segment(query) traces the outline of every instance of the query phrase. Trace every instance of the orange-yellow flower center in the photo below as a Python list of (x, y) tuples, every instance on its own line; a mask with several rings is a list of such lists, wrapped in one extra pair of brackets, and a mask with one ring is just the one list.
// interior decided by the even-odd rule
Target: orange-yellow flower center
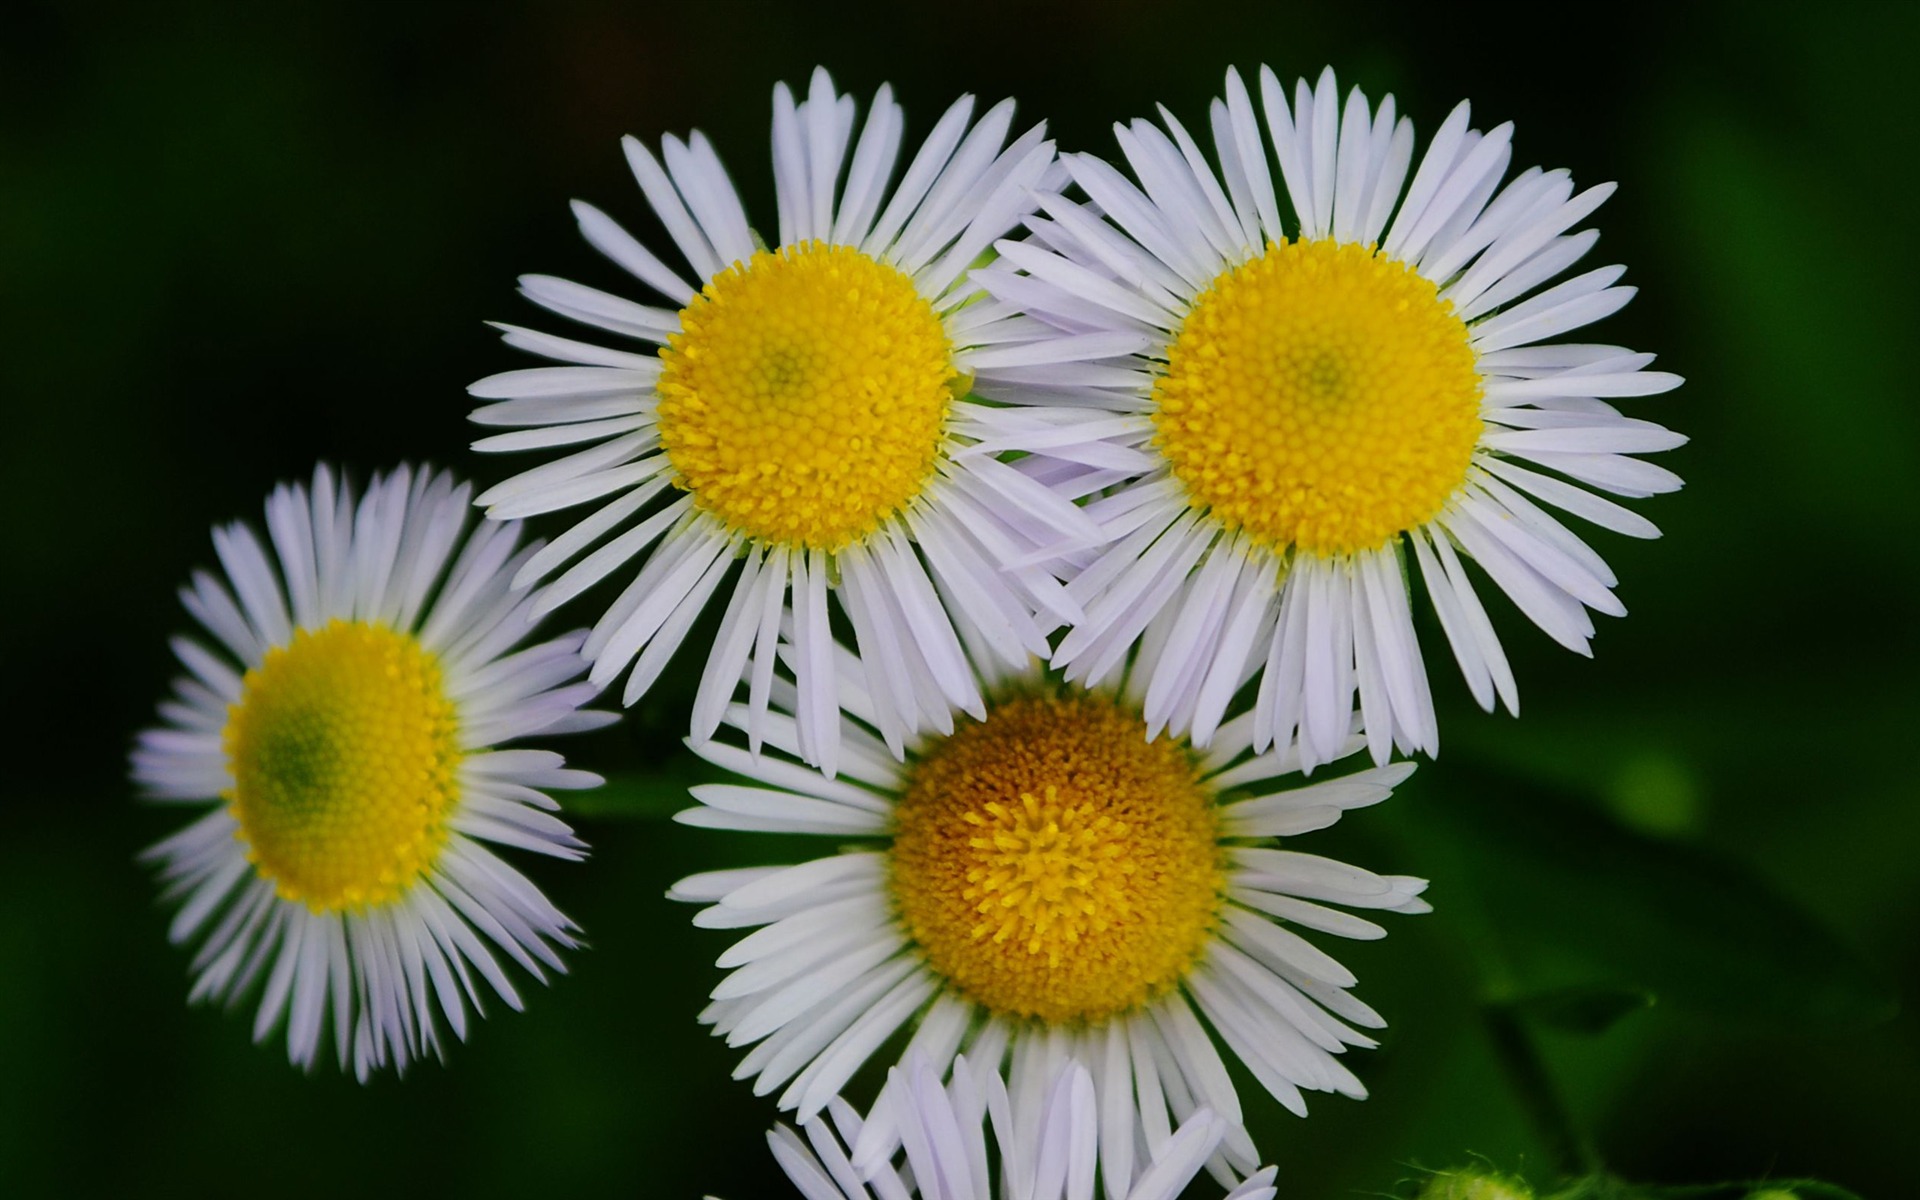
[(714, 277), (680, 314), (681, 329), (662, 350), (657, 412), (661, 440), (681, 486), (693, 493), (696, 504), (750, 537), (791, 546), (835, 550), (866, 537), (919, 494), (934, 471), (952, 398), (967, 391), (938, 315), (905, 274), (852, 248), (807, 242), (755, 255)]
[(411, 636), (380, 625), (336, 620), (321, 629), (297, 631), (289, 645), (272, 649), (245, 678), (240, 702), (231, 706), (223, 740), (235, 786), (227, 796), (250, 860), (283, 898), (323, 911), (384, 904), (404, 892), (433, 861), (446, 839), (448, 817), (457, 799), (456, 772), (461, 758), (455, 708), (444, 692), (439, 663)]
[(1465, 325), (1429, 279), (1366, 245), (1318, 240), (1270, 244), (1262, 256), (1223, 273), (1197, 298), (1168, 351), (1168, 367), (1153, 391), (1156, 442), (1187, 491), (1190, 504), (1272, 548), (1335, 556), (1375, 548), (1432, 519), (1462, 485), (1481, 431), (1481, 382)]
[(1216, 924), (1225, 879), (1216, 808), (1190, 751), (1174, 738), (1148, 741), (1140, 714), (1099, 693), (1072, 692), (1020, 696), (995, 704), (984, 722), (966, 722), (915, 763), (896, 812), (897, 829), (890, 855), (891, 887), (904, 925), (937, 972), (968, 997), (996, 1013), (1055, 1022), (1096, 1020), (1128, 1010), (1174, 987), (1196, 961)]

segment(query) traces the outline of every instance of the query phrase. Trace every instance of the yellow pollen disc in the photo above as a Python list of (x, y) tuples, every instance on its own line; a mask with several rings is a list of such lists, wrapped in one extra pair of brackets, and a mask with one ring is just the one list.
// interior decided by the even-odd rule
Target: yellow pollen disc
[(1333, 556), (1374, 548), (1432, 519), (1463, 483), (1481, 430), (1481, 383), (1465, 325), (1431, 282), (1404, 264), (1363, 245), (1323, 240), (1270, 244), (1262, 256), (1223, 273), (1197, 299), (1168, 351), (1168, 368), (1154, 389), (1156, 440), (1195, 507), (1272, 548)]
[(411, 636), (380, 625), (336, 620), (318, 631), (297, 631), (289, 645), (270, 650), (261, 664), (246, 674), (240, 701), (231, 707), (223, 741), (235, 787), (227, 796), (250, 860), (282, 897), (320, 912), (382, 904), (398, 897), (435, 858), (446, 838), (446, 822), (458, 796), (455, 774), (461, 758), (454, 706), (445, 694), (439, 663)]
[(905, 274), (849, 247), (809, 242), (755, 255), (714, 277), (680, 314), (681, 329), (660, 352), (663, 369), (657, 385), (659, 434), (681, 487), (692, 492), (696, 503), (735, 529), (767, 542), (832, 551), (860, 540), (917, 496), (933, 473), (951, 400), (970, 386), (957, 370), (941, 320)]
[(896, 811), (897, 829), (890, 856), (891, 888), (904, 924), (935, 970), (968, 997), (998, 1014), (1055, 1022), (1096, 1020), (1128, 1010), (1173, 988), (1191, 967), (1214, 929), (1225, 880), (1214, 801), (1185, 745), (1170, 737), (1148, 742), (1140, 715), (1097, 693), (1021, 696), (995, 705), (984, 722), (966, 722), (915, 765)]

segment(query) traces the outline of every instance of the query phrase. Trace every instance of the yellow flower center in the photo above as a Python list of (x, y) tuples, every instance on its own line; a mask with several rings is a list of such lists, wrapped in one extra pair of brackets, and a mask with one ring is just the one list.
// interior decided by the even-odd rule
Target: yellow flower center
[(1262, 256), (1223, 273), (1197, 299), (1168, 351), (1168, 368), (1154, 388), (1156, 440), (1195, 506), (1272, 548), (1335, 556), (1373, 548), (1432, 519), (1463, 483), (1480, 433), (1481, 382), (1465, 325), (1431, 282), (1404, 264), (1363, 245), (1323, 240), (1270, 244)]
[(336, 620), (318, 631), (297, 630), (290, 645), (271, 649), (261, 664), (246, 674), (240, 701), (231, 707), (223, 741), (235, 786), (227, 796), (251, 861), (283, 898), (322, 912), (384, 903), (395, 899), (432, 863), (447, 837), (446, 821), (457, 798), (456, 770), (461, 759), (454, 704), (445, 695), (439, 664), (412, 636), (379, 625)]
[(891, 885), (903, 923), (934, 969), (968, 997), (997, 1013), (1052, 1022), (1096, 1020), (1128, 1010), (1172, 988), (1189, 971), (1214, 929), (1225, 879), (1214, 800), (1185, 745), (1169, 738), (1147, 741), (1141, 716), (1103, 695), (1082, 692), (1017, 697), (995, 705), (984, 722), (966, 722), (915, 765), (896, 812), (897, 829), (891, 852)]
[(934, 471), (951, 400), (970, 386), (956, 369), (942, 322), (905, 274), (852, 248), (808, 242), (759, 253), (719, 274), (680, 312), (681, 329), (659, 353), (664, 367), (657, 386), (659, 435), (682, 487), (692, 492), (696, 504), (741, 532), (764, 541), (833, 551), (861, 539), (918, 495)]

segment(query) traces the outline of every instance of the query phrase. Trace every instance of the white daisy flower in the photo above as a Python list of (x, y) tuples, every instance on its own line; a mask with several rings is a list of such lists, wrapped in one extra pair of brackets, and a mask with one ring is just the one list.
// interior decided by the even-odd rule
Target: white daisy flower
[(132, 754), (132, 777), (155, 800), (209, 809), (188, 827), (148, 850), (170, 897), (184, 901), (168, 932), (174, 943), (197, 941), (191, 999), (234, 1002), (265, 976), (253, 1036), (262, 1041), (284, 1020), (290, 1060), (310, 1068), (330, 1024), (334, 1053), (360, 1077), (441, 1050), (441, 1022), (462, 1040), (486, 990), (517, 1010), (522, 1004), (495, 949), (536, 977), (565, 969), (557, 950), (574, 946), (575, 926), (487, 842), (571, 860), (585, 852), (544, 791), (600, 783), (547, 750), (495, 748), (531, 735), (592, 729), (616, 718), (580, 707), (598, 690), (582, 681), (581, 632), (526, 646), (536, 596), (512, 594), (507, 581), (538, 548), (520, 546), (519, 526), (485, 524), (465, 535), (471, 490), (445, 474), (403, 469), (373, 479), (362, 498), (319, 467), (311, 488), (281, 485), (266, 503), (268, 546), (238, 521), (212, 533), (226, 579), (200, 570), (180, 595), (211, 641), (180, 637), (172, 645), (186, 671), (160, 709), (163, 725), (142, 733)]
[[(708, 760), (752, 782), (697, 786), (683, 823), (714, 828), (831, 835), (838, 849), (796, 866), (719, 871), (682, 880), (669, 895), (706, 905), (696, 925), (756, 929), (718, 959), (728, 973), (700, 1018), (734, 1046), (752, 1046), (735, 1073), (810, 1121), (898, 1029), (913, 1027), (911, 1044), (943, 1072), (961, 1049), (985, 1067), (1008, 1061), (1015, 1114), (1036, 1112), (1044, 1085), (1068, 1056), (1090, 1063), (1101, 1095), (1103, 1164), (1114, 1195), (1124, 1196), (1140, 1157), (1203, 1104), (1231, 1124), (1216, 1169), (1246, 1171), (1257, 1161), (1220, 1053), (1200, 1018), (1279, 1102), (1304, 1115), (1303, 1089), (1366, 1094), (1338, 1057), (1384, 1021), (1348, 992), (1356, 977), (1295, 930), (1377, 939), (1385, 929), (1335, 907), (1423, 913), (1425, 880), (1381, 875), (1271, 843), (1334, 824), (1347, 809), (1379, 803), (1413, 768), (1403, 763), (1302, 786), (1295, 751), (1251, 752), (1251, 716), (1225, 723), (1205, 753), (1172, 736), (1149, 741), (1137, 696), (1081, 689), (1035, 672), (988, 678), (986, 717), (961, 719), (951, 734), (919, 737), (899, 764), (871, 730), (878, 716), (851, 654), (841, 651), (842, 779), (830, 779), (792, 760), (798, 737), (792, 719), (768, 719), (765, 755), (717, 740), (699, 749)], [(883, 1092), (853, 1153), (864, 1171), (888, 1158), (901, 1131)], [(735, 705), (728, 722), (743, 726), (750, 715)]]
[[(1052, 658), (1073, 679), (1098, 684), (1147, 642), (1147, 721), (1209, 743), (1250, 666), (1261, 668), (1252, 738), (1256, 749), (1300, 738), (1305, 767), (1328, 760), (1346, 737), (1356, 689), (1374, 759), (1438, 748), (1436, 721), (1409, 605), (1409, 550), (1476, 701), (1518, 711), (1514, 677), (1463, 563), (1470, 558), (1553, 640), (1587, 655), (1592, 611), (1623, 615), (1607, 564), (1547, 507), (1632, 537), (1657, 537), (1656, 526), (1594, 490), (1638, 498), (1679, 488), (1675, 474), (1631, 456), (1680, 446), (1684, 437), (1617, 411), (1609, 400), (1665, 392), (1682, 382), (1626, 348), (1552, 341), (1618, 310), (1634, 294), (1611, 265), (1551, 284), (1593, 247), (1595, 230), (1572, 231), (1614, 191), (1611, 183), (1576, 193), (1567, 171), (1530, 168), (1505, 181), (1512, 126), (1473, 131), (1465, 102), (1447, 118), (1414, 169), (1414, 130), (1389, 97), (1375, 109), (1357, 88), (1340, 104), (1331, 70), (1287, 96), (1273, 72), (1260, 70), (1265, 133), (1237, 72), (1210, 112), (1219, 172), (1171, 113), (1115, 129), (1137, 184), (1090, 154), (1063, 158), (1090, 204), (1045, 195), (1029, 241), (1001, 243), (1002, 261), (974, 275), (1002, 301), (1020, 304), (1085, 353), (1033, 373), (1079, 404), (1112, 453), (1131, 455), (1137, 476), (1088, 506), (1113, 540), (1107, 549), (1075, 555), (1069, 594), (1087, 609)], [(1153, 344), (1134, 356), (1100, 357), (1095, 338), (1145, 335)]]
[[(805, 1200), (997, 1200), (1092, 1200), (1098, 1173), (1099, 1096), (1091, 1072), (1078, 1061), (1064, 1061), (1047, 1088), (1037, 1120), (1013, 1121), (1006, 1084), (996, 1070), (973, 1071), (964, 1055), (957, 1058), (946, 1087), (924, 1055), (915, 1054), (907, 1065), (890, 1069), (888, 1086), (900, 1099), (905, 1163), (883, 1162), (864, 1182), (851, 1164), (850, 1149), (859, 1143), (863, 1123), (850, 1106), (837, 1098), (830, 1104), (831, 1123), (818, 1117), (803, 1124), (805, 1138), (780, 1124), (767, 1137), (776, 1159)], [(1103, 1180), (1109, 1200), (1176, 1200), (1228, 1134), (1229, 1124), (1202, 1106), (1156, 1144), (1140, 1173), (1116, 1189), (1111, 1179)], [(1224, 1200), (1273, 1200), (1275, 1170), (1269, 1166), (1232, 1187)], [(990, 1166), (987, 1124), (991, 1124), (998, 1171)]]
[(522, 294), (553, 312), (642, 345), (618, 350), (504, 326), (508, 344), (569, 365), (512, 371), (473, 384), (478, 424), (525, 428), (476, 442), (486, 452), (592, 445), (518, 475), (479, 497), (493, 518), (522, 517), (588, 503), (599, 506), (519, 572), (524, 585), (585, 554), (554, 581), (541, 609), (559, 605), (644, 553), (644, 563), (586, 641), (594, 682), (605, 684), (631, 666), (623, 698), (630, 705), (655, 681), (699, 613), (741, 560), (691, 717), (696, 740), (710, 738), (740, 681), (748, 680), (751, 739), (760, 742), (782, 611), (790, 592), (796, 628), (800, 747), (807, 761), (835, 771), (828, 596), (837, 596), (870, 667), (869, 690), (884, 698), (881, 732), (897, 753), (912, 729), (982, 705), (949, 612), (964, 613), (1006, 662), (1049, 652), (1043, 628), (1083, 615), (1042, 563), (1099, 540), (1099, 528), (1071, 501), (993, 451), (1044, 443), (1054, 417), (1010, 394), (1034, 364), (1077, 352), (1122, 353), (1145, 343), (1128, 333), (1057, 345), (1034, 343), (1035, 323), (982, 295), (967, 269), (1032, 210), (1034, 190), (1066, 184), (1041, 125), (1007, 143), (1014, 107), (1006, 100), (975, 120), (971, 95), (953, 104), (890, 187), (903, 145), (903, 111), (882, 86), (856, 143), (853, 105), (820, 70), (798, 104), (783, 83), (774, 92), (773, 151), (779, 243), (765, 249), (708, 140), (664, 138), (661, 159), (632, 137), (623, 144), (637, 182), (692, 272), (683, 277), (589, 204), (573, 206), (585, 238), (671, 305), (656, 308), (549, 276), (524, 276)]

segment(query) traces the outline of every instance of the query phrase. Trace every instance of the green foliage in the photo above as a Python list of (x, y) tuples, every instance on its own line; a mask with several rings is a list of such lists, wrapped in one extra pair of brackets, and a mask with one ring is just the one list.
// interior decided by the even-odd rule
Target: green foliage
[(1486, 937), (1480, 946), (1493, 996), (1557, 1026), (1599, 1033), (1628, 1012), (1654, 1002), (1739, 1027), (1811, 1029), (1862, 1028), (1889, 1018), (1898, 1007), (1889, 988), (1844, 941), (1752, 872), (1694, 843), (1659, 839), (1629, 830), (1570, 794), (1466, 762), (1421, 773), (1420, 828), (1443, 840), (1459, 866), (1453, 877), (1469, 886)]
[(1641, 988), (1609, 984), (1592, 984), (1565, 987), (1508, 1000), (1507, 1005), (1521, 1016), (1548, 1027), (1568, 1032), (1591, 1035), (1603, 1033), (1628, 1015), (1653, 1007), (1656, 1001), (1654, 993)]
[(591, 822), (669, 820), (676, 813), (691, 806), (688, 789), (691, 784), (702, 781), (693, 766), (659, 773), (629, 771), (610, 774), (602, 786), (569, 798), (566, 806), (569, 813)]
[(1861, 1200), (1855, 1193), (1832, 1184), (1809, 1179), (1755, 1182), (1732, 1182), (1674, 1187), (1636, 1184), (1606, 1175), (1597, 1175), (1575, 1181), (1547, 1195), (1544, 1200)]
[(1566, 1181), (1550, 1189), (1536, 1191), (1526, 1180), (1483, 1165), (1434, 1172), (1421, 1183), (1414, 1200), (1649, 1200), (1861, 1200), (1854, 1193), (1835, 1185), (1810, 1179), (1752, 1182), (1730, 1182), (1704, 1185), (1668, 1186), (1635, 1183), (1601, 1172)]

